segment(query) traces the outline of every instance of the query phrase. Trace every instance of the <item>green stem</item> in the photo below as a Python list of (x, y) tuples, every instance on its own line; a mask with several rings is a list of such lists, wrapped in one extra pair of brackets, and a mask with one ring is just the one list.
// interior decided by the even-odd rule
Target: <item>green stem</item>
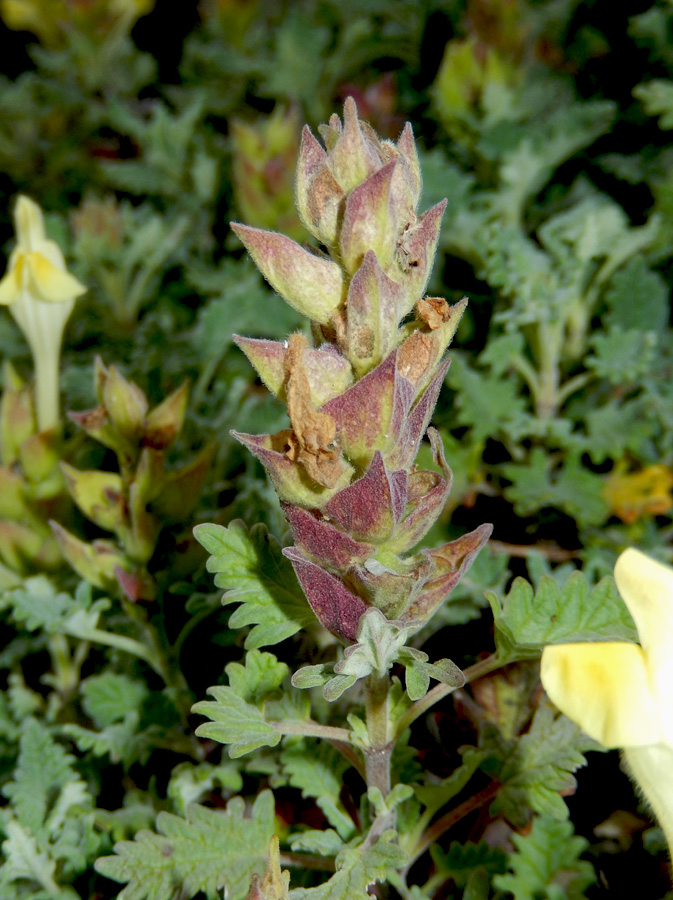
[(85, 641), (90, 641), (122, 650), (147, 662), (154, 671), (163, 678), (163, 671), (160, 660), (156, 659), (152, 648), (137, 640), (101, 630), (97, 628), (92, 628), (79, 631), (78, 629), (67, 632), (73, 636)]
[(335, 872), (335, 866), (334, 859), (329, 857), (324, 857), (286, 851), (280, 853), (280, 862), (281, 866), (286, 866), (306, 869)]
[(270, 722), (275, 729), (283, 734), (290, 735), (299, 735), (320, 738), (341, 743), (348, 744), (352, 743), (351, 732), (346, 729), (330, 726), (326, 726), (312, 720), (305, 721), (293, 720), (279, 720)]
[[(411, 724), (437, 702), (452, 693), (457, 688), (439, 683), (422, 698), (414, 703), (399, 720), (396, 731), (396, 739), (400, 737)], [(500, 668), (503, 664), (495, 653), (471, 666), (464, 671), (466, 684)]]
[(419, 841), (408, 864), (407, 869), (447, 831), (467, 815), (489, 802), (497, 793), (501, 785), (494, 781), (476, 794), (466, 800), (437, 820), (427, 829)]

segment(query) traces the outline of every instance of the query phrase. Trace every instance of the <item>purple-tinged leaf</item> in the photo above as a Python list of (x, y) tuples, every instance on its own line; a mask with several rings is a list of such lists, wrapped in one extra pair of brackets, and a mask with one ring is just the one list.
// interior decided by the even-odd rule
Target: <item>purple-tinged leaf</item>
[(392, 206), (390, 192), (393, 173), (397, 163), (392, 161), (381, 168), (364, 181), (356, 186), (347, 197), (339, 238), (339, 246), (341, 261), (350, 274), (354, 273), (368, 251), (373, 251), (385, 270), (392, 262), (397, 243), (397, 217)]
[(403, 284), (407, 297), (407, 308), (399, 311), (401, 315), (410, 312), (419, 297), (423, 295), (431, 272), (440, 232), (441, 222), (446, 206), (446, 199), (433, 207), (420, 217), (414, 226), (410, 227), (398, 245), (397, 260), (398, 264), (387, 273), (395, 280)]
[(299, 549), (307, 556), (320, 565), (343, 571), (354, 563), (363, 562), (375, 553), (375, 547), (371, 544), (358, 542), (348, 535), (325, 520), (320, 519), (311, 513), (291, 504), (281, 503), (285, 515), (291, 527), (294, 539)]
[(384, 464), (381, 453), (377, 450), (365, 475), (336, 494), (323, 508), (324, 513), (341, 528), (358, 539), (377, 543), (389, 537), (403, 515), (407, 500), (407, 471), (389, 472)]
[(389, 442), (389, 431), (396, 391), (395, 351), (387, 359), (357, 382), (340, 396), (335, 398), (323, 406), (322, 412), (329, 414), (335, 421), (340, 444), (347, 457), (354, 463), (364, 468), (370, 461), (377, 449), (383, 449)]
[(350, 96), (345, 99), (344, 109), (343, 128), (340, 122), (337, 130), (338, 116), (331, 117), (330, 123), (332, 134), (326, 134), (326, 129), (321, 129), (321, 134), (326, 143), (331, 168), (336, 179), (346, 192), (350, 192), (381, 167), (382, 163), (377, 141), (370, 128), (359, 120), (355, 100)]
[(356, 640), (359, 619), (367, 608), (362, 599), (350, 593), (343, 583), (306, 558), (302, 552), (296, 548), (284, 548), (283, 553), (291, 562), (309, 603), (320, 622), (332, 633), (346, 642), (352, 642)]
[[(399, 429), (395, 427), (397, 422), (393, 424), (393, 430), (398, 436), (395, 444), (387, 455), (386, 460), (387, 465), (395, 469), (406, 469), (410, 467), (418, 452), (420, 442), (428, 427), (443, 383), (451, 361), (446, 360), (439, 368), (435, 376), (420, 397), (411, 411), (403, 419), (399, 424)], [(406, 384), (411, 384), (399, 375), (399, 380)]]
[(397, 149), (406, 164), (406, 178), (409, 184), (412, 196), (411, 208), (415, 209), (419, 201), (422, 185), (422, 177), (419, 160), (411, 123), (407, 122), (397, 142)]
[(421, 625), (431, 617), (471, 566), (477, 554), (490, 537), (493, 526), (489, 524), (483, 524), (473, 531), (435, 550), (424, 550), (423, 554), (433, 561), (435, 568), (434, 577), (427, 581), (418, 597), (401, 618), (405, 624), (417, 623)]
[(416, 545), (432, 526), (444, 507), (450, 491), (452, 480), (452, 472), (445, 460), (441, 438), (434, 428), (428, 428), (428, 434), (436, 461), (441, 467), (445, 477), (430, 471), (415, 471), (410, 473), (408, 484), (408, 499), (404, 518), (395, 530), (394, 534), (385, 543), (385, 549), (398, 553), (406, 552)]

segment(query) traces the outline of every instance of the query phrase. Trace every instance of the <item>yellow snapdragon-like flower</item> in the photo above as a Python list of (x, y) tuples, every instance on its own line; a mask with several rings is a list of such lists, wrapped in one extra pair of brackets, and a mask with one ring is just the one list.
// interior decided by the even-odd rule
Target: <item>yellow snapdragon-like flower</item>
[(37, 418), (40, 431), (56, 427), (59, 422), (59, 359), (64, 328), (73, 308), (75, 299), (87, 290), (74, 276), (67, 272), (63, 255), (58, 245), (46, 237), (43, 216), (39, 207), (27, 197), (19, 196), (14, 213), (17, 244), (10, 257), (7, 271), (0, 283), (0, 304), (9, 305), (11, 313), (28, 341), (35, 365)]
[(580, 725), (586, 733), (608, 748), (622, 748), (631, 775), (640, 787), (661, 825), (673, 856), (673, 569), (651, 559), (635, 549), (627, 549), (617, 560), (614, 573), (617, 586), (635, 622), (641, 645), (623, 642), (583, 643), (549, 646), (544, 649), (541, 669), (542, 683), (550, 698), (561, 711)]

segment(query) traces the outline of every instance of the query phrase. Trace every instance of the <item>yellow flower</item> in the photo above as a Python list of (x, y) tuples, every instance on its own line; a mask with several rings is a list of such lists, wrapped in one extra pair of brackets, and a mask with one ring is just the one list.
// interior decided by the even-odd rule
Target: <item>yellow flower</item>
[(41, 431), (56, 427), (59, 421), (59, 386), (58, 369), (63, 332), (74, 305), (75, 299), (87, 290), (79, 281), (67, 272), (62, 252), (56, 243), (46, 237), (42, 212), (34, 202), (25, 196), (19, 196), (14, 215), (17, 244), (10, 256), (8, 270), (0, 282), (0, 304), (10, 306), (11, 313), (27, 339), (33, 356), (36, 376), (36, 399), (38, 426)]
[(607, 748), (622, 748), (631, 776), (640, 787), (661, 825), (673, 856), (673, 569), (651, 559), (635, 549), (627, 549), (618, 559), (615, 568), (616, 584), (637, 626), (640, 645), (623, 642), (584, 643), (549, 646), (544, 649), (541, 669), (542, 683), (550, 698), (561, 711), (580, 725), (584, 731)]

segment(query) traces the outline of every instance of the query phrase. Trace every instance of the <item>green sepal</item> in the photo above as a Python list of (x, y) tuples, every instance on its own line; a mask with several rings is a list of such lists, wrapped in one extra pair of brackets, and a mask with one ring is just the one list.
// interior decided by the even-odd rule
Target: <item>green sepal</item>
[(120, 536), (123, 532), (125, 513), (122, 479), (117, 473), (103, 472), (97, 470), (81, 471), (62, 461), (61, 468), (67, 488), (77, 506), (85, 516), (104, 530), (111, 531)]

